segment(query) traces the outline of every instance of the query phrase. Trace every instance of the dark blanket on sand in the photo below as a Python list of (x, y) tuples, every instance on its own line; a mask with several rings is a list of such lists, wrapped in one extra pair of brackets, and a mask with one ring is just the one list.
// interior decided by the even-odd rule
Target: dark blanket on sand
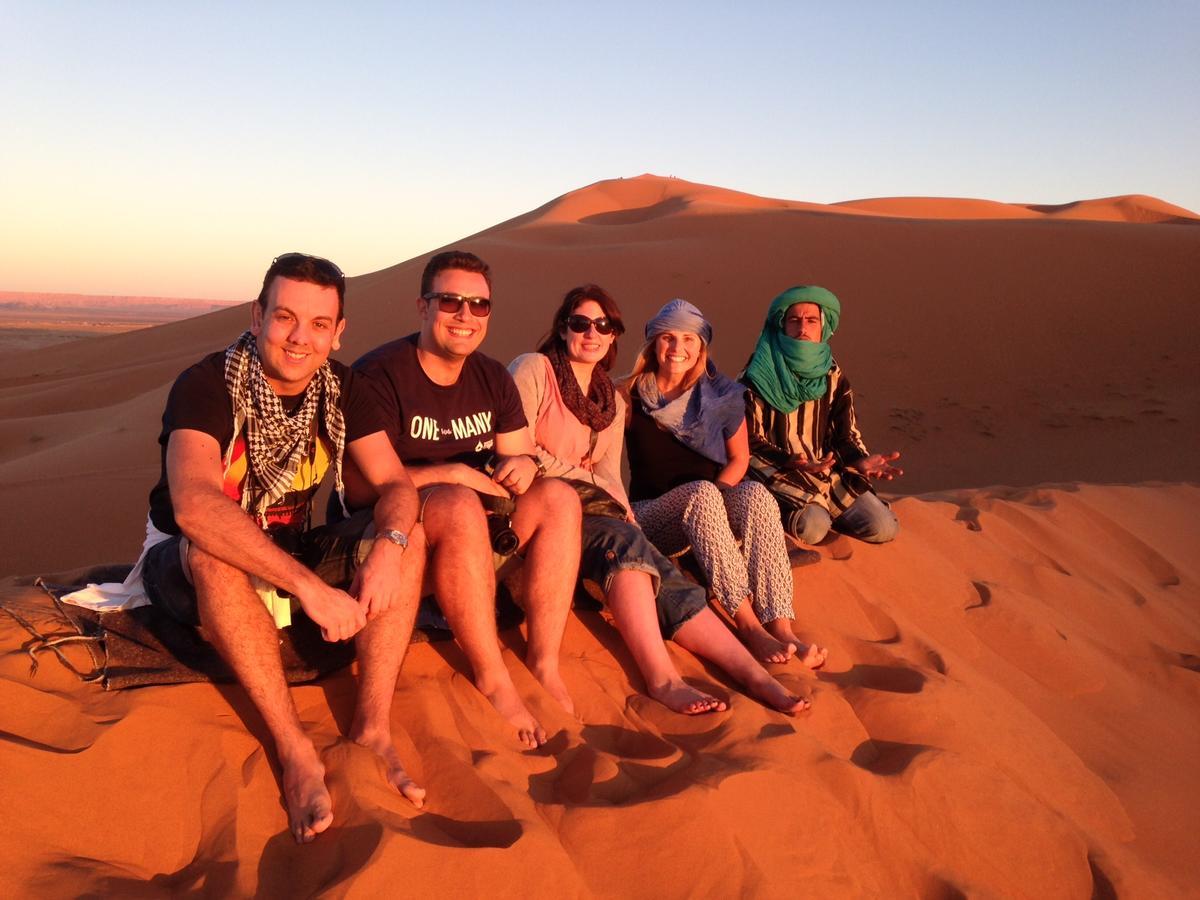
[[(51, 580), (39, 579), (24, 588), (17, 586), (0, 594), (0, 611), (16, 619), (31, 635), (24, 648), (35, 670), (49, 652), (84, 679), (101, 683), (106, 689), (119, 689), (156, 684), (171, 684), (201, 681), (230, 682), (236, 678), (212, 646), (205, 640), (203, 629), (182, 624), (150, 606), (101, 613), (61, 602), (60, 597), (89, 582), (120, 581), (129, 573), (130, 566), (110, 566), (81, 573), (76, 577)], [(288, 683), (303, 683), (346, 666), (354, 657), (353, 642), (326, 642), (317, 626), (304, 616), (296, 615), (292, 626), (279, 630), (281, 658)]]
[[(204, 630), (181, 623), (152, 606), (106, 612), (99, 612), (61, 602), (61, 597), (91, 582), (120, 582), (128, 575), (131, 565), (114, 565), (13, 583), (0, 588), (0, 615), (12, 616), (30, 636), (22, 648), (30, 657), (33, 672), (49, 654), (85, 681), (99, 682), (106, 690), (201, 681), (232, 682), (237, 678), (205, 637)], [(279, 630), (280, 652), (287, 683), (306, 683), (348, 665), (354, 658), (354, 641), (330, 642), (323, 640), (319, 628), (303, 614), (296, 614), (291, 626)], [(435, 605), (432, 611), (423, 609), (411, 639), (415, 642), (452, 639)], [(516, 626), (523, 617), (512, 599), (510, 586), (498, 584), (497, 621), (501, 628)]]

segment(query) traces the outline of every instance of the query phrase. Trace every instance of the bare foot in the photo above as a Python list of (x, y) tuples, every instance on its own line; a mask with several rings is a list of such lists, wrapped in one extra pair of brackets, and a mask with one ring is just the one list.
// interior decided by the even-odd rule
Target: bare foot
[(690, 715), (695, 715), (713, 711), (724, 711), (727, 707), (725, 702), (692, 687), (679, 678), (660, 686), (648, 686), (648, 692), (650, 696), (674, 712)]
[(802, 664), (813, 670), (821, 668), (825, 663), (828, 651), (823, 647), (813, 644), (806, 644), (797, 637), (792, 629), (792, 624), (790, 620), (783, 618), (765, 624), (765, 629), (776, 639), (782, 643), (791, 646), (793, 652)]
[(531, 664), (530, 670), (548, 693), (572, 716), (576, 716), (575, 707), (557, 666), (548, 667)]
[(779, 640), (774, 637), (754, 618), (752, 622), (738, 622), (738, 636), (755, 658), (761, 662), (786, 663), (796, 651), (797, 647), (792, 643)]
[(511, 681), (507, 677), (494, 689), (490, 690), (482, 684), (476, 684), (479, 689), (502, 717), (517, 729), (517, 739), (531, 750), (546, 743), (547, 737), (544, 729), (529, 711), (520, 697)]
[(751, 679), (746, 682), (745, 686), (751, 695), (773, 709), (791, 715), (808, 710), (811, 706), (810, 700), (791, 694), (779, 682), (763, 671), (762, 676)]
[(370, 733), (364, 730), (352, 733), (351, 737), (356, 743), (373, 751), (384, 760), (387, 770), (387, 780), (394, 787), (417, 808), (422, 808), (427, 791), (418, 785), (408, 775), (401, 762), (399, 754), (390, 736), (383, 733)]
[(307, 843), (329, 827), (333, 820), (331, 799), (324, 781), (325, 769), (317, 757), (315, 750), (309, 743), (307, 751), (301, 750), (288, 759), (282, 758), (284, 798), (288, 813), (290, 831), (298, 843)]
[(817, 670), (823, 667), (826, 661), (828, 653), (827, 649), (818, 645), (800, 643), (797, 657), (803, 665), (813, 670)]

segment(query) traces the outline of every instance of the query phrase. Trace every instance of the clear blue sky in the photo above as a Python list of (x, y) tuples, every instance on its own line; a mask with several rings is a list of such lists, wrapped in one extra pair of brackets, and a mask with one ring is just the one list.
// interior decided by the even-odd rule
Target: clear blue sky
[(1200, 3), (807, 3), (584, 3), (464, 4), (435, 13), (433, 4), (359, 3), (342, 12), (323, 4), (0, 1), (0, 289), (229, 298), (250, 297), (270, 257), (289, 248), (322, 253), (354, 275), (377, 270), (504, 220), (599, 179), (653, 172), (774, 197), (823, 202), (882, 196), (932, 195), (1047, 203), (1142, 192), (1200, 212)]

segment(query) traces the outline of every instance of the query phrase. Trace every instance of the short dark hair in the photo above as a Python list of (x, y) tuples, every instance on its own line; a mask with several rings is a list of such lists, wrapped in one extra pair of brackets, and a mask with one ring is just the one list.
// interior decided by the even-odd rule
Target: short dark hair
[(597, 363), (606, 371), (610, 371), (617, 354), (617, 339), (625, 330), (621, 312), (614, 299), (601, 287), (595, 284), (586, 284), (574, 288), (567, 292), (553, 319), (550, 331), (541, 341), (537, 348), (537, 352), (544, 353), (554, 348), (565, 349), (565, 342), (561, 333), (568, 319), (580, 305), (589, 300), (597, 303), (614, 326), (614, 340), (605, 356)]
[(327, 259), (297, 252), (291, 252), (280, 255), (273, 260), (264, 277), (262, 287), (256, 302), (265, 312), (269, 288), (276, 277), (282, 277), (298, 281), (336, 288), (338, 296), (338, 307), (337, 320), (341, 321), (344, 317), (345, 277), (340, 268)]
[(430, 258), (425, 267), (422, 275), (420, 292), (422, 296), (431, 292), (434, 278), (442, 271), (451, 270), (459, 270), (476, 273), (483, 276), (490, 292), (492, 287), (490, 268), (487, 263), (474, 254), (463, 250), (450, 250), (441, 252)]

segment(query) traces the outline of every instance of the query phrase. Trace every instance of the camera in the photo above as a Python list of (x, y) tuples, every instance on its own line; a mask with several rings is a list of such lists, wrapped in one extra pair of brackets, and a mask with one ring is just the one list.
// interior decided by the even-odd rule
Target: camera
[(520, 539), (511, 526), (511, 514), (515, 506), (511, 499), (480, 493), (479, 497), (487, 517), (487, 525), (492, 548), (495, 553), (505, 556), (511, 555), (519, 549)]

